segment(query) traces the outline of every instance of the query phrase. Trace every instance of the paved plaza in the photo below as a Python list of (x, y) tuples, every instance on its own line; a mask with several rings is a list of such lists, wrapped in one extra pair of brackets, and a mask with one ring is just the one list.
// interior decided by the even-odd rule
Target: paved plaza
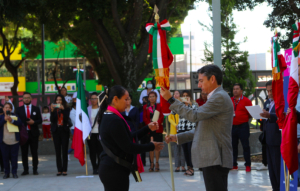
[[(77, 159), (72, 156), (68, 166), (68, 176), (64, 176), (56, 177), (56, 171), (55, 155), (45, 155), (39, 157), (39, 167), (38, 172), (41, 173), (37, 176), (32, 175), (32, 167), (30, 167), (30, 174), (24, 177), (20, 175), (23, 170), (21, 159), (19, 156), (19, 167), (18, 172), (19, 178), (15, 179), (11, 178), (4, 180), (0, 176), (0, 191), (31, 191), (36, 190), (43, 191), (41, 190), (62, 191), (86, 191), (84, 190), (95, 191), (104, 190), (102, 185), (98, 176), (94, 176), (93, 178), (76, 178), (76, 176), (80, 176), (85, 174), (85, 166), (81, 167)], [(229, 191), (272, 191), (267, 170), (258, 171), (254, 170), (250, 173), (246, 173), (242, 169), (238, 171), (231, 171), (229, 174)], [(129, 180), (131, 181), (130, 188), (131, 191), (171, 191), (171, 182), (169, 169), (168, 158), (162, 158), (160, 161), (160, 172), (148, 172), (149, 165), (145, 167), (146, 172), (141, 174), (143, 181), (142, 183), (136, 183), (131, 175)], [(189, 177), (183, 175), (183, 172), (175, 173), (174, 171), (175, 183), (175, 187), (176, 191), (185, 191), (194, 190), (205, 191), (205, 188), (202, 173), (196, 169), (195, 176)], [(251, 168), (255, 169), (260, 164), (256, 163), (253, 163)], [(90, 174), (91, 172), (91, 164), (88, 160), (88, 168)], [(241, 162), (238, 166), (243, 166)], [(118, 181), (116, 180), (116, 185)]]

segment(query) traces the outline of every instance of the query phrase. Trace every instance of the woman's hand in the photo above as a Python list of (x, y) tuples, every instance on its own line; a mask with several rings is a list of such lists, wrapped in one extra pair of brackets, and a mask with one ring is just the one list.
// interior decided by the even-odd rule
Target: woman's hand
[(54, 110), (53, 104), (51, 104), (50, 108), (52, 113)]
[(159, 125), (158, 122), (152, 122), (148, 124), (148, 126), (151, 131), (155, 131), (159, 129)]
[(163, 149), (164, 145), (164, 143), (162, 142), (155, 142), (153, 141), (153, 137), (151, 137), (151, 142), (154, 144), (155, 148), (154, 150), (157, 151), (161, 151)]
[(11, 122), (12, 120), (12, 118), (10, 116), (6, 115), (5, 114), (5, 119), (4, 117), (5, 121), (7, 121)]
[(64, 107), (61, 103), (60, 108), (62, 110), (64, 110)]

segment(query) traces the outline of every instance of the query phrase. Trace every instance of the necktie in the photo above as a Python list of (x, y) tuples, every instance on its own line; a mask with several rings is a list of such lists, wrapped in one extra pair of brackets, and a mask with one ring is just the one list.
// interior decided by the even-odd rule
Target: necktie
[[(27, 118), (29, 119), (30, 118), (30, 114), (29, 105), (27, 105)], [(29, 124), (28, 127), (29, 131), (31, 128)]]

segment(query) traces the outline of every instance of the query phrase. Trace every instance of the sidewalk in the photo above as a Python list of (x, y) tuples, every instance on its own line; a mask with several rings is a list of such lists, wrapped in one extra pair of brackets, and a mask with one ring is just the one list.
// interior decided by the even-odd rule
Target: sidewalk
[[(81, 191), (85, 190), (94, 191), (104, 190), (101, 182), (98, 176), (94, 176), (93, 178), (76, 178), (76, 176), (85, 175), (85, 166), (81, 167), (77, 159), (72, 156), (68, 166), (68, 176), (64, 177), (64, 176), (57, 177), (56, 174), (57, 173), (55, 159), (55, 155), (39, 156), (39, 167), (38, 169), (39, 175), (37, 176), (32, 175), (32, 167), (30, 167), (30, 174), (24, 177), (20, 175), (23, 171), (22, 163), (20, 157), (19, 160), (18, 179), (9, 178), (3, 181), (1, 173), (0, 180), (0, 191), (30, 191), (37, 190), (41, 191), (45, 190), (58, 191)], [(238, 171), (232, 171), (229, 173), (228, 188), (229, 191), (272, 191), (267, 170), (259, 171), (253, 170), (250, 174), (241, 169)], [(149, 165), (145, 167), (145, 172), (141, 174), (143, 181), (142, 183), (136, 183), (131, 174), (130, 179), (130, 191), (171, 191), (171, 180), (170, 176), (168, 158), (162, 158), (160, 161), (160, 172), (148, 172)], [(183, 191), (192, 190), (205, 191), (205, 189), (202, 172), (195, 170), (195, 176), (189, 177), (183, 175), (183, 172), (174, 173), (175, 183), (175, 191)], [(88, 163), (88, 167), (89, 173), (92, 173), (90, 160)], [(253, 163), (252, 169), (256, 169), (257, 163)], [(243, 167), (242, 162), (238, 166)]]

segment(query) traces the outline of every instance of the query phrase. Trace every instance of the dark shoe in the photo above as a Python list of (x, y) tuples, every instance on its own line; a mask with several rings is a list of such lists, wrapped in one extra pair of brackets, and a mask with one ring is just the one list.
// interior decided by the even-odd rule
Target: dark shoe
[(159, 164), (160, 163), (156, 162), (155, 172), (159, 172), (160, 171)]
[(6, 179), (10, 177), (9, 174), (5, 174), (3, 177), (3, 179)]
[(93, 172), (94, 175), (97, 175), (98, 174), (98, 170), (96, 169), (94, 169)]
[(175, 169), (175, 172), (180, 172), (180, 167), (179, 167)]
[(17, 174), (13, 174), (13, 178), (16, 179), (18, 178), (18, 175)]
[(36, 170), (35, 172), (34, 170), (33, 175), (39, 175), (39, 174)]
[(154, 163), (151, 162), (150, 165), (149, 172), (153, 172), (154, 170)]
[(4, 174), (4, 169), (1, 169), (1, 174)]
[(23, 175), (28, 175), (30, 173), (27, 171), (25, 171), (20, 175), (25, 176)]
[(63, 172), (62, 174), (63, 176), (67, 176), (67, 172)]
[(62, 172), (59, 172), (55, 175), (59, 176), (62, 175)]
[(189, 176), (194, 176), (194, 170), (193, 169), (189, 169), (185, 172), (187, 173), (184, 173), (184, 175)]

